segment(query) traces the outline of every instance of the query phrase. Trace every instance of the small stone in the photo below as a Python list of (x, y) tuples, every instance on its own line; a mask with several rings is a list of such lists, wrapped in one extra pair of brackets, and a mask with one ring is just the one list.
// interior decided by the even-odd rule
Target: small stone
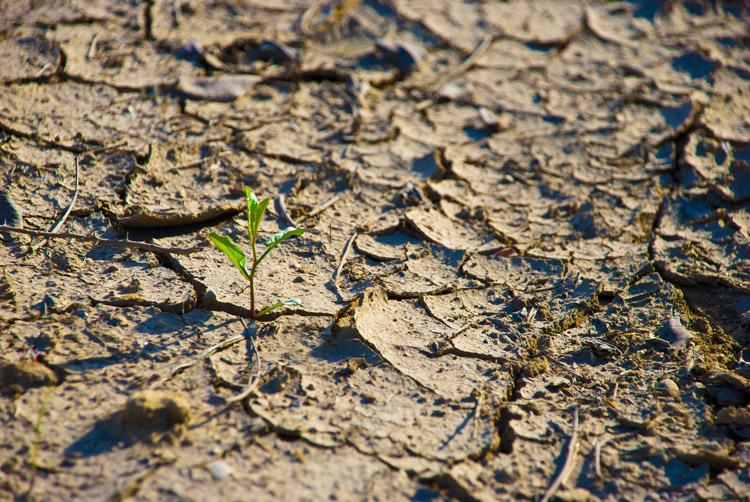
[(207, 469), (215, 480), (219, 480), (224, 478), (233, 474), (233, 470), (226, 462), (222, 461), (213, 461), (206, 465)]
[(662, 395), (676, 398), (680, 395), (680, 390), (678, 386), (672, 379), (666, 378), (657, 383), (655, 390)]
[(672, 348), (678, 351), (684, 349), (692, 339), (692, 335), (682, 324), (678, 317), (672, 317), (665, 323), (659, 332), (659, 338), (668, 342)]
[(156, 431), (164, 431), (189, 421), (189, 407), (186, 399), (182, 396), (164, 391), (145, 390), (135, 392), (128, 400), (121, 414), (121, 420), (123, 424)]
[(191, 99), (225, 102), (232, 101), (240, 97), (253, 85), (259, 81), (261, 77), (254, 75), (222, 75), (211, 77), (181, 77), (177, 85), (177, 90)]

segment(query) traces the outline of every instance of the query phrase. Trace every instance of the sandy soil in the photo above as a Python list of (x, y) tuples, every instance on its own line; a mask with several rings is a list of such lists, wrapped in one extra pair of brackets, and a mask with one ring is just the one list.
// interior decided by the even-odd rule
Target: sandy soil
[[(253, 500), (484, 501), (507, 500), (750, 500), (750, 10), (744, 2), (411, 1), (103, 0), (0, 1), (0, 224), (0, 281), (0, 500)], [(292, 224), (306, 231), (279, 244), (257, 270), (257, 305), (292, 298), (302, 301), (255, 320), (244, 277), (207, 237), (212, 232), (227, 235), (248, 254), (245, 187), (272, 201), (259, 229), (262, 241)]]

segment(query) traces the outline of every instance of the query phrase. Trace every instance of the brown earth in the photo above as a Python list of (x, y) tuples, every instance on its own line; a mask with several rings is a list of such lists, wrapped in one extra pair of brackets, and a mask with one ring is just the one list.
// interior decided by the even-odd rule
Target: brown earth
[[(541, 500), (750, 500), (750, 10), (744, 2), (435, 1), (365, 0), (260, 2), (256, 0), (174, 1), (44, 0), (0, 2), (0, 221), (27, 230), (69, 234), (49, 240), (4, 228), (0, 263), (0, 500)], [(254, 321), (243, 277), (206, 236), (227, 234), (248, 253), (244, 186), (273, 201), (259, 229), (263, 240), (293, 223), (306, 231), (278, 245), (258, 269), (257, 295), (260, 306), (293, 297), (302, 301)]]

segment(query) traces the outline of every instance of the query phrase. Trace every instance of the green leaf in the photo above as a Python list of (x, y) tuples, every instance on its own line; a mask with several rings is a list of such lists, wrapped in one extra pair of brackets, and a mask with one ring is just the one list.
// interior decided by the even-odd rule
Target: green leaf
[(261, 316), (273, 310), (282, 306), (297, 306), (301, 304), (301, 301), (297, 299), (290, 299), (283, 301), (267, 307), (260, 311), (256, 316)]
[(209, 237), (216, 247), (227, 255), (232, 263), (237, 267), (245, 278), (250, 282), (250, 277), (246, 267), (246, 258), (242, 250), (232, 242), (229, 237), (219, 235), (215, 233), (211, 233)]
[(260, 223), (262, 219), (270, 200), (268, 197), (260, 202), (258, 207), (256, 210), (256, 214), (255, 225), (253, 229), (253, 233), (257, 236)]
[(247, 187), (245, 187), (245, 191), (248, 204), (248, 233), (250, 241), (254, 241), (254, 237), (257, 237), (258, 229), (270, 200), (267, 198), (259, 202), (253, 191)]
[(244, 187), (245, 191), (247, 200), (247, 210), (248, 232), (249, 237), (252, 243), (253, 228), (256, 228), (256, 218), (257, 208), (259, 203), (254, 193), (248, 187)]
[(304, 233), (304, 229), (299, 227), (287, 227), (287, 228), (275, 234), (266, 241), (266, 250), (263, 254), (258, 260), (259, 264), (268, 253), (281, 242), (290, 237), (296, 235), (301, 235)]

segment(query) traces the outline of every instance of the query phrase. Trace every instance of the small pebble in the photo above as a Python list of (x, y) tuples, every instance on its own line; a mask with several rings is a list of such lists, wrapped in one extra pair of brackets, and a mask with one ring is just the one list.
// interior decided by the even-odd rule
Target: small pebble
[(191, 99), (226, 102), (235, 100), (244, 94), (250, 87), (262, 78), (254, 75), (221, 75), (214, 77), (180, 77), (176, 89)]
[(224, 478), (233, 474), (233, 470), (226, 462), (222, 461), (213, 461), (206, 465), (207, 469), (215, 480), (219, 480)]
[(680, 393), (680, 390), (678, 386), (672, 379), (666, 378), (657, 383), (655, 390), (662, 395), (673, 397), (678, 397)]

